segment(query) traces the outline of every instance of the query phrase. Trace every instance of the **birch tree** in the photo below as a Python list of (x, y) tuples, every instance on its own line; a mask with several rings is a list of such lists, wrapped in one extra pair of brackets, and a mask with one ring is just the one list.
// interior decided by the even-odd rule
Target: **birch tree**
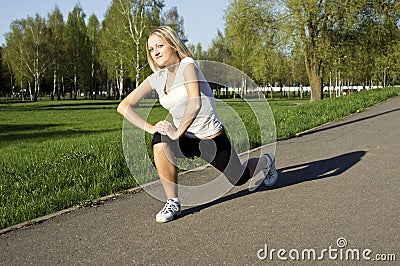
[(120, 98), (123, 96), (124, 80), (129, 77), (133, 80), (136, 86), (141, 82), (140, 75), (143, 70), (147, 66), (145, 48), (146, 37), (149, 31), (160, 24), (160, 13), (163, 7), (163, 1), (155, 0), (114, 0), (106, 14), (101, 34), (101, 60), (107, 67), (107, 71), (110, 76), (115, 78)]
[[(125, 69), (127, 64), (127, 60), (123, 50), (123, 46), (120, 38), (123, 35), (121, 26), (123, 22), (119, 12), (118, 5), (117, 1), (113, 1), (111, 5), (107, 11), (105, 19), (103, 22), (102, 27), (100, 34), (100, 61), (107, 74), (108, 78), (115, 79), (119, 92), (119, 97), (121, 100), (123, 87), (123, 82), (125, 75)], [(110, 90), (109, 86), (109, 82), (107, 80), (107, 91)]]
[(51, 71), (53, 82), (53, 89), (51, 94), (51, 98), (53, 101), (56, 94), (59, 101), (61, 98), (61, 86), (60, 81), (63, 75), (62, 70), (64, 60), (65, 48), (65, 44), (64, 35), (65, 25), (62, 14), (57, 6), (53, 12), (49, 14), (48, 18), (49, 38), (49, 51), (51, 55), (52, 60), (51, 65)]
[(91, 78), (89, 94), (91, 99), (94, 97), (94, 93), (96, 89), (96, 85), (98, 77), (100, 73), (99, 54), (99, 50), (100, 28), (100, 23), (94, 14), (90, 16), (88, 23), (88, 27), (87, 31), (88, 41), (90, 52), (90, 70), (91, 68), (90, 75)]
[(85, 18), (86, 16), (81, 7), (77, 6), (68, 14), (68, 19), (66, 23), (65, 34), (67, 45), (67, 61), (69, 65), (67, 68), (68, 69), (70, 78), (73, 80), (73, 91), (71, 91), (70, 97), (75, 99), (77, 98), (79, 82), (83, 83), (84, 79), (87, 75), (90, 70), (91, 69), (86, 67), (89, 60), (90, 52), (88, 48), (87, 34), (87, 30), (85, 22)]
[(136, 87), (140, 82), (140, 72), (146, 64), (141, 62), (141, 51), (144, 51), (145, 38), (147, 34), (152, 28), (160, 23), (160, 12), (164, 6), (163, 1), (155, 0), (118, 0), (121, 13), (124, 23), (125, 21), (123, 31), (127, 46), (133, 45), (133, 49), (134, 53), (131, 53), (130, 61), (134, 62), (135, 70), (135, 81)]
[[(15, 78), (15, 83), (20, 84), (25, 80), (29, 79), (30, 77), (26, 66), (23, 62), (22, 58), (24, 50), (23, 43), (22, 41), (24, 37), (23, 28), (24, 28), (23, 24), (23, 20), (16, 20), (11, 23), (10, 29), (11, 28), (10, 32), (6, 33), (5, 37), (6, 41), (6, 45), (3, 52), (3, 57), (4, 61), (9, 67), (13, 73)], [(11, 84), (11, 93), (13, 93), (14, 85), (15, 84)], [(21, 91), (23, 89), (22, 85), (20, 87)]]
[(50, 63), (50, 56), (48, 52), (48, 43), (49, 33), (45, 19), (36, 14), (35, 18), (29, 17), (26, 19), (18, 20), (13, 22), (11, 27), (12, 31), (6, 35), (6, 58), (10, 64), (14, 72), (22, 84), (25, 77), (28, 82), (33, 81), (34, 89), (30, 94), (34, 101), (37, 101), (40, 89), (40, 82)]
[[(38, 96), (40, 88), (40, 82), (49, 65), (50, 61), (50, 56), (48, 52), (48, 43), (49, 33), (45, 19), (36, 14), (35, 19), (28, 17), (27, 22), (27, 30), (26, 39), (27, 43), (25, 46), (27, 49), (28, 57), (32, 63), (28, 63), (27, 66), (34, 79), (34, 101), (37, 101)], [(33, 49), (29, 49), (30, 46)]]

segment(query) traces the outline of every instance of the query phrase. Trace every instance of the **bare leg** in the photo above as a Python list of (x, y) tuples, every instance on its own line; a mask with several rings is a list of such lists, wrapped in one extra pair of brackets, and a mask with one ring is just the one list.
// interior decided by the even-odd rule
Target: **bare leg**
[(170, 149), (169, 144), (162, 142), (153, 146), (154, 157), (154, 161), (162, 184), (166, 194), (166, 198), (178, 198), (177, 173), (177, 169), (174, 156)]

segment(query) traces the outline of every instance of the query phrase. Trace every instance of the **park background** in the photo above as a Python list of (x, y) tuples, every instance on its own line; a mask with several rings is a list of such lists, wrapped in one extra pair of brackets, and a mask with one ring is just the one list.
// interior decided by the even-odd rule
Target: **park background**
[[(179, 6), (166, 9), (164, 0), (112, 0), (102, 21), (94, 14), (88, 17), (78, 3), (65, 18), (57, 7), (46, 16), (35, 14), (12, 22), (1, 47), (0, 92), (1, 144), (0, 224), (1, 228), (78, 204), (93, 205), (99, 197), (120, 191), (138, 185), (126, 166), (121, 141), (122, 118), (115, 111), (119, 101), (129, 93), (152, 72), (146, 61), (145, 44), (147, 33), (158, 25), (169, 25), (175, 29), (183, 40), (187, 40), (184, 19), (179, 12)], [(195, 59), (217, 61), (230, 65), (246, 73), (256, 84), (273, 109), (278, 139), (297, 136), (303, 131), (365, 109), (388, 98), (398, 95), (400, 72), (400, 4), (396, 1), (315, 1), (284, 0), (272, 1), (235, 0), (229, 2), (223, 14), (224, 28), (217, 31), (209, 46), (204, 48), (201, 43), (186, 43), (194, 53)], [(246, 90), (243, 84), (223, 84), (228, 90), (221, 94), (221, 88), (214, 84), (216, 97), (225, 100), (238, 112), (249, 127), (249, 135), (257, 131), (251, 128), (251, 112), (242, 99)], [(154, 108), (154, 121), (167, 116), (160, 108)], [(255, 138), (252, 147), (260, 145)]]

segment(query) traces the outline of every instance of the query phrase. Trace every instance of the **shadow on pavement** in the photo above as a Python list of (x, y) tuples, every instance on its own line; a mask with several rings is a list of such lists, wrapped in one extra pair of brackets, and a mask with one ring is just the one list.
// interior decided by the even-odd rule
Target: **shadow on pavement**
[(190, 215), (212, 206), (218, 204), (244, 196), (254, 193), (270, 190), (278, 189), (284, 187), (295, 185), (304, 182), (337, 176), (349, 169), (361, 160), (361, 158), (367, 153), (364, 151), (355, 151), (331, 158), (293, 166), (278, 169), (279, 175), (279, 181), (272, 187), (267, 187), (263, 185), (259, 186), (254, 192), (250, 192), (247, 188), (232, 194), (230, 194), (205, 204), (183, 210), (180, 216), (175, 218), (178, 219), (188, 215)]
[[(276, 189), (297, 184), (308, 181), (316, 180), (324, 178), (333, 177), (339, 175), (349, 169), (354, 165), (359, 162), (366, 153), (365, 151), (357, 151), (348, 153), (328, 159), (297, 165), (279, 169), (279, 180), (277, 184), (270, 189)], [(256, 190), (260, 192), (260, 189)]]

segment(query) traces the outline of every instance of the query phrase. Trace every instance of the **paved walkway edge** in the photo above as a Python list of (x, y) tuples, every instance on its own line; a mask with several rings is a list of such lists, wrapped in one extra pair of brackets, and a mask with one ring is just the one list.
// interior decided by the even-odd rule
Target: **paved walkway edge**
[[(72, 207), (62, 210), (56, 212), (14, 225), (1, 229), (0, 230), (0, 235), (16, 230), (26, 227), (41, 223), (56, 217), (76, 210), (81, 208), (88, 207), (83, 205), (77, 205)], [(103, 202), (126, 194), (139, 192), (143, 190), (143, 188), (151, 186), (159, 183), (161, 181), (157, 180), (148, 183), (141, 186), (132, 188), (113, 194), (102, 197), (98, 199), (94, 200), (94, 202)], [(275, 144), (282, 141), (297, 137), (309, 132), (331, 124), (336, 123), (353, 115), (357, 113), (354, 113), (342, 118), (338, 121), (332, 121), (308, 130), (301, 132), (295, 137), (281, 139), (274, 143), (270, 143), (244, 152), (239, 154), (240, 157), (247, 154), (258, 150), (264, 147)], [(206, 165), (198, 167), (194, 169), (179, 173), (179, 175), (183, 175), (189, 172), (193, 172), (200, 171), (204, 169), (210, 165), (206, 163)], [(393, 98), (390, 98), (377, 104), (378, 105), (388, 101)], [(367, 110), (374, 106), (371, 106), (363, 110)]]
[[(27, 221), (17, 224), (1, 229), (0, 230), (0, 235), (8, 233), (8, 232), (20, 229), (26, 227), (41, 223), (61, 215), (74, 211), (78, 209), (88, 207), (83, 205), (78, 205), (62, 210), (43, 216)], [(141, 191), (145, 188), (160, 183), (160, 181), (156, 180), (140, 186), (128, 189), (109, 195), (102, 197), (93, 201), (97, 203), (106, 201), (126, 194), (132, 193), (136, 193)], [(206, 165), (198, 167), (194, 169), (186, 171), (179, 173), (179, 175), (183, 175), (190, 172), (195, 172), (200, 171), (211, 165), (207, 164)], [(239, 156), (242, 156), (252, 152), (256, 151), (272, 144), (267, 144), (262, 146), (261, 146), (239, 154)]]

